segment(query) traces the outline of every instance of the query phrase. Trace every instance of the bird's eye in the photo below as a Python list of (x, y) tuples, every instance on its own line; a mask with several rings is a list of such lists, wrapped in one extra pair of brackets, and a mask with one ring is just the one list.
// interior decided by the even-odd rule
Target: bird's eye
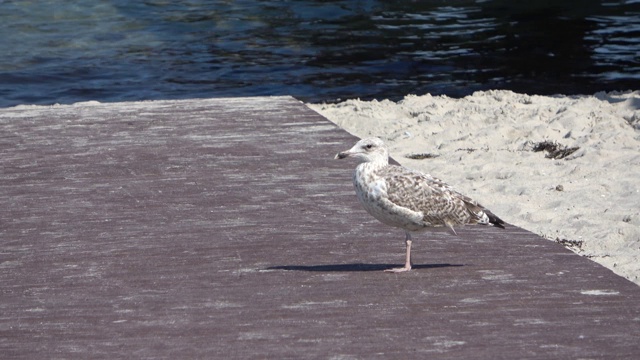
[(366, 145), (365, 146), (366, 149), (370, 149), (374, 146), (372, 144), (368, 144)]

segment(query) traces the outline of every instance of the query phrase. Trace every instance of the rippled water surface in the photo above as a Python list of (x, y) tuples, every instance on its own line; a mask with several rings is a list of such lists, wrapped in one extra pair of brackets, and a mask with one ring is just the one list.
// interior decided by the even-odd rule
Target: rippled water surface
[(114, 0), (52, 1), (0, 1), (0, 107), (29, 103), (41, 104), (66, 103), (89, 100), (110, 101), (289, 94), (306, 101), (334, 101), (347, 98), (388, 98), (396, 100), (407, 94), (429, 93), (462, 96), (477, 90), (496, 88), (539, 94), (581, 94), (607, 90), (640, 89), (640, 0), (618, 1), (322, 1), (179, 1), (159, 0), (135, 1)]

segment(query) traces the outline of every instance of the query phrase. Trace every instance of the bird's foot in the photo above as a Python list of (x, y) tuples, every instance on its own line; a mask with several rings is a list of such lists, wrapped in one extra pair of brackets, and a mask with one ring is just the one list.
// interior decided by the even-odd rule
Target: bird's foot
[(384, 270), (384, 272), (398, 273), (402, 272), (406, 272), (412, 269), (410, 265), (405, 265), (405, 266), (400, 268), (396, 268), (388, 269)]

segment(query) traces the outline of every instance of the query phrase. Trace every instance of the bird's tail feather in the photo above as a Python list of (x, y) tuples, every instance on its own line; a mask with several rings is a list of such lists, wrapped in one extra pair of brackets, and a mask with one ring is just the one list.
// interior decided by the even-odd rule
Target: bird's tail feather
[(500, 228), (504, 229), (505, 222), (490, 211), (474, 201), (469, 199), (465, 201), (468, 210), (477, 217), (477, 223), (484, 225), (494, 226)]
[(505, 227), (505, 222), (497, 216), (490, 211), (485, 209), (484, 208), (484, 213), (486, 214), (489, 219), (489, 225), (504, 229)]

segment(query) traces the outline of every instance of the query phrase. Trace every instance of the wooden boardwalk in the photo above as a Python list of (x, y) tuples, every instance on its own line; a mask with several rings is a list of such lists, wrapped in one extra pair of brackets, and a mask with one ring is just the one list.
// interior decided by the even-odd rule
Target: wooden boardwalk
[(640, 288), (597, 264), (522, 229), (467, 228), (457, 238), (446, 234), (421, 235), (414, 237), (414, 270), (406, 274), (386, 274), (380, 270), (403, 262), (404, 233), (377, 223), (357, 203), (350, 180), (354, 164), (333, 160), (334, 153), (352, 146), (354, 138), (291, 97), (273, 97), (83, 105), (0, 110), (0, 359), (168, 359), (189, 358), (218, 359), (408, 359), (640, 359)]

